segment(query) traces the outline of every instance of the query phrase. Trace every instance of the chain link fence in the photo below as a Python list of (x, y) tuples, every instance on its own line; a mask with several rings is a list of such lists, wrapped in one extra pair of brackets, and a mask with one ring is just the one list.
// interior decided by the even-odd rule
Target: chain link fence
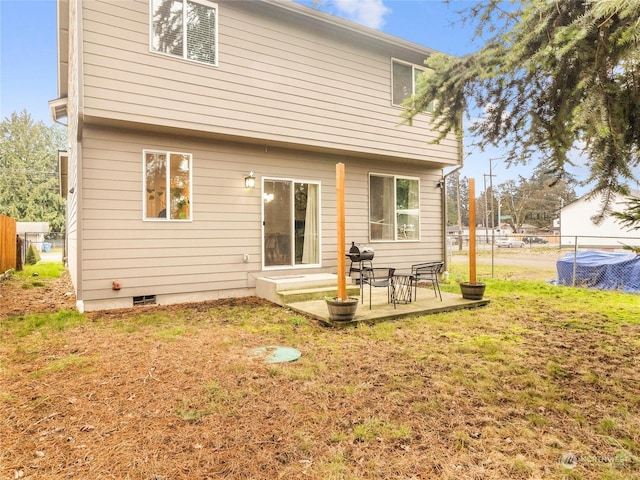
[[(508, 254), (516, 259), (530, 257), (534, 258), (539, 251), (544, 250), (556, 251), (557, 283), (562, 285), (615, 290), (640, 293), (640, 237), (574, 236), (516, 234), (505, 236), (477, 235), (476, 247), (478, 251), (490, 251), (490, 255), (499, 258)], [(22, 259), (26, 258), (29, 246), (33, 245), (40, 253), (42, 261), (55, 262), (62, 262), (65, 255), (65, 240), (64, 233), (58, 232), (48, 233), (25, 233), (20, 235), (22, 239)], [(447, 240), (449, 254), (455, 251), (464, 251), (468, 249), (469, 240), (468, 235), (448, 235)]]
[[(493, 246), (497, 248), (526, 248), (550, 247), (552, 246), (559, 247), (561, 236), (550, 234), (537, 234), (533, 235), (525, 234), (510, 234), (508, 235), (489, 232), (476, 233), (476, 248), (483, 249), (489, 249)], [(448, 235), (447, 240), (450, 251), (455, 249), (464, 250), (468, 248), (469, 240), (468, 234), (462, 234), (454, 233)], [(510, 240), (505, 245), (501, 244), (506, 240)], [(562, 237), (564, 242), (567, 237)]]
[[(640, 248), (640, 237), (585, 236), (574, 236), (546, 234), (513, 234), (503, 235), (496, 233), (493, 237), (490, 231), (489, 233), (476, 234), (476, 248), (483, 249), (490, 249), (494, 246), (497, 251), (503, 248), (545, 248), (553, 247), (561, 249), (587, 249), (622, 250), (628, 247)], [(450, 251), (467, 249), (469, 242), (469, 234), (455, 234), (448, 234), (447, 241)]]
[(557, 260), (558, 284), (606, 290), (618, 290), (633, 293), (640, 293), (640, 237), (569, 236), (563, 236), (561, 244), (565, 255)]
[[(476, 248), (479, 255), (490, 256), (492, 260), (503, 260), (516, 265), (530, 266), (543, 263), (542, 259), (547, 259), (555, 264), (557, 275), (556, 282), (561, 285), (600, 289), (617, 290), (636, 293), (640, 293), (640, 237), (576, 236), (535, 234), (537, 235), (515, 234), (504, 236), (495, 235), (492, 239), (490, 232), (488, 238), (484, 235), (477, 235)], [(464, 252), (468, 250), (469, 236), (448, 235), (448, 248), (449, 256), (457, 251)], [(539, 256), (544, 253), (548, 255)]]
[(61, 232), (51, 232), (47, 233), (35, 232), (27, 232), (19, 234), (22, 240), (22, 259), (26, 259), (28, 250), (31, 245), (40, 253), (41, 261), (52, 262), (62, 261), (65, 254), (65, 235)]

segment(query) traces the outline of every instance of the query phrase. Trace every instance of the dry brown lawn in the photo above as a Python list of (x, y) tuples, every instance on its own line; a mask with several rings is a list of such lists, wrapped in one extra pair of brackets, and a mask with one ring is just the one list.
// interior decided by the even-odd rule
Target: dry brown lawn
[[(501, 286), (487, 308), (428, 316), (347, 329), (328, 329), (307, 318), (255, 298), (165, 307), (148, 307), (82, 315), (73, 312), (49, 313), (74, 306), (67, 277), (27, 289), (19, 278), (4, 282), (0, 289), (0, 479), (436, 479), (640, 479), (640, 386), (638, 370), (640, 323), (633, 320), (633, 309), (640, 315), (637, 296), (621, 296), (610, 309), (610, 294), (597, 292), (577, 299), (566, 293), (505, 292)], [(297, 362), (270, 364), (252, 354), (254, 348), (269, 345), (295, 346), (302, 354)], [(601, 313), (584, 299), (600, 296)]]

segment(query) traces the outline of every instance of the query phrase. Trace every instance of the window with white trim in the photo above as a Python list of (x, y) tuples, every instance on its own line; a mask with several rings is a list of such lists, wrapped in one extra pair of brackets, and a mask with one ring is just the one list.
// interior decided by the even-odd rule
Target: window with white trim
[[(398, 106), (403, 106), (404, 101), (414, 95), (417, 91), (417, 86), (420, 75), (427, 70), (411, 63), (392, 60), (392, 104)], [(433, 106), (431, 103), (425, 111), (429, 112), (433, 111)]]
[(370, 241), (394, 241), (419, 240), (420, 220), (419, 179), (415, 178), (389, 175), (369, 174), (369, 213)]
[(263, 177), (263, 263), (265, 268), (300, 267), (316, 267), (321, 265), (321, 186), (319, 182), (313, 181)]
[(211, 65), (217, 65), (218, 59), (217, 51), (218, 13), (218, 8), (216, 4), (205, 0), (151, 0), (150, 7), (150, 22), (151, 30), (150, 35), (151, 51)]
[(144, 150), (143, 155), (143, 193), (143, 219), (148, 220), (174, 220), (178, 221), (191, 220), (192, 216), (192, 195), (191, 188), (192, 154), (164, 151)]

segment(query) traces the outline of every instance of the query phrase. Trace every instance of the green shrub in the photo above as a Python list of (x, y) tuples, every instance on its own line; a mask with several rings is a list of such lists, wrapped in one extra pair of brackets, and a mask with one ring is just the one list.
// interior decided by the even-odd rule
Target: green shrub
[(34, 265), (40, 261), (41, 259), (40, 254), (33, 244), (31, 244), (28, 249), (26, 257), (25, 262), (28, 265)]

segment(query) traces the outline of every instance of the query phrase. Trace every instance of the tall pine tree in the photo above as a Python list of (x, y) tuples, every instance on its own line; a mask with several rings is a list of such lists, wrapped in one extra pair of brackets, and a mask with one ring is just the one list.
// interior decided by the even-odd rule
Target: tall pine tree
[(64, 202), (59, 193), (58, 150), (65, 147), (65, 133), (62, 127), (45, 125), (42, 121), (35, 122), (27, 111), (13, 113), (0, 124), (0, 212), (19, 221), (49, 222), (50, 230), (60, 232), (64, 230)]
[(461, 134), (463, 114), (480, 110), (484, 112), (482, 120), (471, 123), (469, 130), (479, 141), (480, 147), (508, 145), (507, 163), (524, 163), (536, 158), (545, 173), (550, 173), (558, 179), (568, 178), (569, 152), (580, 152), (590, 172), (587, 182), (593, 194), (603, 194), (602, 215), (608, 214), (613, 193), (627, 193), (630, 183), (635, 182), (633, 169), (639, 166), (640, 134), (640, 0), (527, 0), (507, 2), (496, 0), (482, 0), (466, 11), (465, 20), (475, 22), (477, 35), (489, 39), (479, 51), (460, 58), (436, 53), (426, 61), (430, 71), (423, 75), (415, 98), (407, 102), (405, 116), (409, 121), (435, 100), (434, 123), (443, 138), (450, 132)]

